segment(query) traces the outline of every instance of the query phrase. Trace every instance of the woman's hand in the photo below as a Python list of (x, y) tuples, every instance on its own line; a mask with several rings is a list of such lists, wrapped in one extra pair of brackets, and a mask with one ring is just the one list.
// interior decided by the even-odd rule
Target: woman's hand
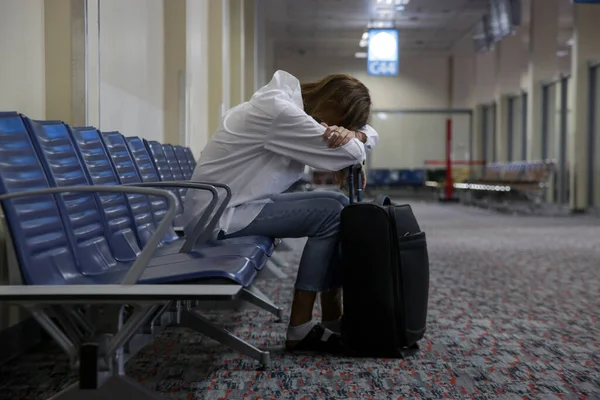
[(328, 148), (336, 148), (344, 145), (354, 138), (358, 139), (364, 143), (366, 142), (366, 135), (361, 132), (357, 132), (351, 131), (343, 127), (333, 126), (329, 126), (324, 123), (320, 124), (325, 127), (326, 131), (324, 132), (323, 137), (324, 141), (328, 142)]

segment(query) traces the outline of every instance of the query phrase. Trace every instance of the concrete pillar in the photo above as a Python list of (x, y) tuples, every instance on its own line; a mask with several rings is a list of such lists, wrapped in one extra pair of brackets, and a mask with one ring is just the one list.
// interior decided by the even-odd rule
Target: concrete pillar
[(496, 99), (496, 132), (495, 139), (496, 157), (495, 162), (507, 162), (508, 158), (508, 145), (509, 117), (508, 119), (509, 96), (505, 94), (503, 95), (499, 95)]
[(245, 99), (244, 71), (245, 47), (244, 12), (245, 0), (230, 0), (230, 30), (229, 34), (230, 44), (229, 52), (230, 68), (230, 101), (232, 107), (242, 103)]
[(85, 125), (92, 126), (102, 129), (100, 122), (100, 94), (101, 96), (100, 87), (100, 39), (100, 17), (99, 0), (87, 0), (86, 14), (87, 14), (86, 34), (87, 46), (86, 78), (87, 82), (86, 93), (86, 121)]
[[(0, 110), (21, 112), (31, 118), (38, 119), (46, 119), (46, 99), (45, 64), (44, 0), (28, 1), (0, 0), (0, 53), (2, 57), (0, 64)], [(19, 307), (10, 305), (0, 301), (0, 331), (30, 318), (30, 314)], [(7, 233), (4, 224), (0, 224), (0, 285), (10, 284), (8, 266), (11, 261), (5, 250)], [(15, 342), (6, 345), (4, 350), (20, 350)], [(28, 337), (26, 345), (35, 345), (38, 341), (33, 337)]]
[(553, 78), (558, 74), (557, 45), (559, 26), (558, 22), (559, 16), (559, 0), (531, 0), (530, 9), (529, 44), (528, 54), (529, 60), (527, 78), (528, 106), (527, 133), (528, 138), (527, 153), (528, 160), (541, 159), (542, 125), (542, 90), (541, 85), (542, 81)]
[(190, 147), (197, 159), (212, 133), (209, 122), (211, 114), (211, 105), (214, 104), (212, 115), (216, 115), (218, 111), (215, 103), (210, 101), (208, 89), (211, 81), (209, 73), (210, 68), (209, 61), (209, 3), (218, 3), (213, 0), (186, 0), (186, 80), (185, 85), (186, 89), (185, 96), (185, 137), (184, 144)]
[(208, 1), (209, 16), (208, 23), (208, 59), (209, 68), (208, 70), (210, 79), (208, 83), (209, 105), (208, 111), (209, 131), (211, 136), (218, 127), (222, 116), (229, 107), (230, 88), (229, 81), (230, 74), (229, 63), (229, 0), (223, 0), (221, 1)]
[[(470, 147), (471, 161), (480, 161), (485, 159), (485, 154), (482, 147), (483, 129), (483, 120), (484, 106), (480, 104), (473, 108), (472, 132)], [(482, 166), (473, 166), (471, 177), (477, 177), (481, 176)]]
[[(595, 66), (594, 71), (594, 80), (590, 86), (590, 89), (595, 100), (591, 112), (593, 112), (593, 120), (590, 118), (591, 125), (594, 130), (592, 138), (593, 143), (590, 146), (590, 150), (593, 154), (590, 174), (588, 177), (588, 181), (597, 183), (600, 178), (600, 97), (600, 67)], [(596, 184), (592, 184), (592, 192), (590, 195), (590, 204), (595, 210), (600, 210), (600, 185)]]
[(245, 57), (244, 62), (244, 74), (245, 100), (248, 100), (257, 89), (256, 62), (257, 57), (256, 50), (257, 9), (257, 2), (260, 0), (245, 0), (244, 11), (245, 50), (244, 53)]
[(64, 121), (69, 124), (80, 126), (86, 124), (86, 45), (85, 0), (45, 0), (44, 5), (45, 52), (46, 96), (46, 118)]
[(276, 65), (275, 44), (275, 40), (267, 32), (267, 38), (265, 41), (266, 48), (265, 63), (264, 84), (268, 83), (271, 79), (276, 70)]
[(270, 55), (269, 52), (272, 51), (268, 47), (266, 13), (266, 9), (265, 0), (256, 0), (256, 27), (255, 31), (256, 53), (256, 72), (255, 70), (256, 78), (255, 85), (257, 89), (265, 85), (271, 78), (271, 74), (268, 73), (268, 64)]
[(165, 61), (164, 78), (164, 139), (166, 143), (177, 144), (185, 143), (185, 91), (186, 55), (187, 47), (186, 0), (163, 0), (164, 14), (164, 57)]
[(523, 50), (522, 42), (523, 30), (519, 29), (512, 35), (505, 38), (497, 45), (495, 50), (496, 56), (496, 67), (495, 100), (497, 105), (496, 132), (496, 160), (500, 162), (504, 162), (508, 160), (508, 136), (509, 132), (508, 109), (509, 104), (508, 95), (515, 95), (521, 92), (521, 80), (523, 73), (523, 59), (526, 55)]
[(231, 41), (230, 37), (231, 35), (230, 12), (230, 0), (222, 0), (222, 44), (223, 48), (221, 53), (222, 59), (222, 69), (223, 73), (222, 78), (222, 96), (223, 100), (222, 111), (222, 116), (231, 106), (231, 76), (230, 45)]
[(572, 59), (571, 76), (569, 84), (569, 105), (571, 110), (568, 123), (568, 153), (567, 157), (570, 176), (570, 208), (575, 211), (584, 210), (588, 205), (588, 193), (591, 189), (588, 184), (589, 160), (588, 148), (590, 144), (589, 137), (589, 62), (597, 58), (600, 52), (597, 41), (598, 24), (600, 20), (600, 5), (594, 4), (573, 4), (574, 26), (573, 44), (571, 54)]

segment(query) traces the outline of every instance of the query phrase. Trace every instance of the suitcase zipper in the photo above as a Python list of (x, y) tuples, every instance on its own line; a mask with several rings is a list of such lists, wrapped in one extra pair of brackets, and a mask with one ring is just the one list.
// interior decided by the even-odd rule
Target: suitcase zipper
[(400, 262), (399, 255), (400, 248), (398, 242), (398, 234), (396, 221), (395, 206), (388, 206), (387, 210), (390, 217), (391, 230), (392, 238), (391, 243), (394, 248), (392, 252), (392, 259), (393, 269), (392, 273), (394, 282), (394, 299), (398, 309), (396, 311), (396, 316), (404, 343), (400, 343), (401, 346), (407, 344), (404, 316), (405, 313), (400, 309), (401, 305), (400, 298), (401, 298), (400, 287), (402, 284), (401, 268), (399, 265)]

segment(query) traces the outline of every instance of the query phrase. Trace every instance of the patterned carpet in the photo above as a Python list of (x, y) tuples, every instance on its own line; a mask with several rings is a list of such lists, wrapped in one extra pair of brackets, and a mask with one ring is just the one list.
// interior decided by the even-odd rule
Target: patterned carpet
[[(413, 206), (428, 237), (432, 272), (428, 331), (420, 352), (412, 359), (396, 360), (294, 356), (282, 352), (286, 323), (276, 324), (268, 314), (253, 309), (215, 317), (241, 337), (272, 352), (272, 367), (263, 371), (257, 370), (255, 363), (210, 340), (180, 329), (169, 329), (127, 365), (128, 374), (171, 399), (416, 399), (458, 398), (463, 399), (600, 399), (600, 220), (584, 216), (559, 218), (508, 216), (470, 208), (422, 203)], [(54, 346), (45, 346), (0, 368), (0, 399), (45, 399), (72, 379), (64, 358)], [(260, 289), (289, 310), (293, 279), (284, 282), (272, 280), (259, 282)], [(283, 255), (296, 266), (302, 241), (291, 241), (296, 250)]]

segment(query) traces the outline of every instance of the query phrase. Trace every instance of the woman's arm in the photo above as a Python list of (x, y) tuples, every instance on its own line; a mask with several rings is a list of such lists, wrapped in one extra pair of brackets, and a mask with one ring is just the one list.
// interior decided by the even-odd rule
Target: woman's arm
[(347, 143), (352, 139), (355, 138), (362, 142), (365, 146), (366, 150), (370, 151), (375, 147), (378, 142), (379, 136), (377, 132), (369, 125), (365, 125), (363, 128), (355, 132), (351, 132), (347, 131), (343, 134), (334, 133), (328, 140), (329, 147), (333, 147), (333, 148), (341, 146)]
[(314, 168), (332, 171), (337, 171), (362, 162), (366, 157), (364, 145), (357, 139), (351, 139), (344, 145), (334, 148), (329, 148), (327, 143), (323, 138), (326, 129), (297, 106), (290, 103), (282, 110), (274, 120), (265, 141), (265, 149), (290, 158)]
[(366, 126), (359, 130), (360, 133), (364, 134), (366, 138), (364, 142), (366, 149), (370, 151), (377, 145), (379, 138), (379, 136), (377, 132), (369, 125), (364, 125)]

